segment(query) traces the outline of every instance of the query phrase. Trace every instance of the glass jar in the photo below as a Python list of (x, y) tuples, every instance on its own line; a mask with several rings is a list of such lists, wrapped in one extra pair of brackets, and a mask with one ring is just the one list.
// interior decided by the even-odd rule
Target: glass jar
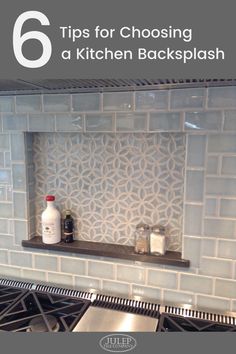
[(135, 235), (135, 249), (134, 247), (135, 252), (141, 254), (145, 254), (149, 253), (149, 241), (150, 229), (149, 225), (142, 223), (141, 223), (136, 226)]
[(166, 251), (166, 243), (167, 245), (166, 238), (166, 227), (162, 225), (155, 225), (151, 228), (150, 237), (150, 253), (156, 255), (164, 255)]

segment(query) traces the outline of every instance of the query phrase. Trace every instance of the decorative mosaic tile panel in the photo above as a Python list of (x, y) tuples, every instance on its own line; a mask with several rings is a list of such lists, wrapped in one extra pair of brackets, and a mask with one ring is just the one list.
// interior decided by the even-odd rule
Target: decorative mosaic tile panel
[(185, 135), (178, 133), (157, 133), (153, 134), (137, 133), (124, 134), (96, 133), (87, 134), (79, 133), (35, 133), (33, 147), (33, 157), (35, 166), (36, 220), (36, 233), (41, 234), (40, 218), (45, 205), (43, 196), (50, 193), (56, 195), (57, 205), (62, 213), (67, 209), (71, 209), (75, 218), (76, 230), (75, 234), (77, 239), (89, 240), (108, 243), (132, 245), (134, 241), (133, 235), (135, 227), (141, 220), (151, 225), (158, 223), (168, 225), (170, 230), (169, 249), (174, 250), (181, 250), (181, 238), (183, 207), (184, 172), (185, 152)]

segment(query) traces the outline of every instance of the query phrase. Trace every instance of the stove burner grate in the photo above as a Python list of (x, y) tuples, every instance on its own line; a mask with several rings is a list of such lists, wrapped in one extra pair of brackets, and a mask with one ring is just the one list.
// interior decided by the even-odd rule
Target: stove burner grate
[[(16, 301), (7, 308), (0, 317), (0, 330), (2, 331), (23, 332), (32, 331), (32, 323), (34, 329), (37, 324), (41, 322), (40, 327), (45, 329), (49, 332), (55, 331), (55, 327), (59, 326), (58, 331), (63, 332), (70, 332), (74, 327), (86, 311), (90, 304), (88, 300), (47, 293), (32, 290), (22, 295), (18, 301)], [(54, 318), (58, 323), (53, 325), (52, 322)]]
[(208, 320), (186, 317), (178, 315), (174, 315), (165, 313), (162, 313), (160, 317), (157, 331), (160, 332), (236, 332), (236, 326), (217, 322)]
[(0, 317), (6, 312), (11, 305), (17, 301), (19, 301), (22, 296), (27, 292), (27, 290), (16, 288), (10, 286), (6, 286), (0, 285)]

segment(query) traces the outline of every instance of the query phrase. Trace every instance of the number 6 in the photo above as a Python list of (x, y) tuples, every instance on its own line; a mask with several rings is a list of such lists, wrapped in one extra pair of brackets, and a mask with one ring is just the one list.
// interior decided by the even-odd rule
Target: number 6
[[(46, 26), (51, 25), (48, 19), (43, 13), (36, 11), (28, 11), (21, 14), (17, 19), (14, 26), (13, 33), (13, 48), (15, 56), (18, 62), (23, 66), (29, 68), (38, 68), (44, 66), (49, 60), (51, 56), (52, 52), (52, 47), (51, 42), (48, 37), (48, 36), (41, 32), (37, 31), (31, 31), (21, 35), (22, 27), (25, 21), (31, 19), (35, 19), (39, 21), (41, 25)], [(30, 60), (25, 58), (22, 52), (22, 47), (24, 42), (28, 40), (33, 40), (31, 39), (35, 39), (42, 43), (43, 50), (42, 54), (40, 58), (35, 60)]]

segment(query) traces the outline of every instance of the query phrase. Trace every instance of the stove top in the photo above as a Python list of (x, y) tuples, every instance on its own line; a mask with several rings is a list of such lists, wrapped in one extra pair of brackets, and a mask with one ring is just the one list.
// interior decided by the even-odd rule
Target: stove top
[[(132, 322), (136, 323), (139, 318), (141, 322), (145, 319), (148, 326), (155, 321), (154, 331), (161, 332), (236, 332), (236, 318), (234, 313), (226, 314), (216, 314), (204, 311), (193, 310), (188, 307), (162, 306), (158, 304), (145, 301), (118, 297), (116, 296), (99, 294), (76, 290), (60, 288), (48, 285), (37, 285), (30, 283), (0, 279), (0, 331), (25, 332), (65, 332), (80, 331), (80, 323), (84, 322), (89, 313), (94, 313), (99, 315), (92, 316), (90, 323), (103, 320), (105, 326), (112, 319), (115, 324), (115, 328), (121, 328), (120, 323), (128, 323), (124, 318), (132, 318)], [(104, 316), (105, 312), (109, 314), (106, 321)], [(141, 328), (137, 326), (132, 328)], [(87, 311), (89, 307), (91, 311)], [(121, 319), (119, 323), (119, 315)]]
[[(0, 289), (0, 294), (5, 292), (9, 299), (0, 314), (0, 331), (25, 332), (70, 332), (75, 326), (86, 311), (90, 304), (89, 300), (70, 297), (41, 292), (33, 290), (27, 291), (20, 289), (10, 289), (2, 287)], [(16, 294), (15, 298), (11, 302), (11, 297)]]

